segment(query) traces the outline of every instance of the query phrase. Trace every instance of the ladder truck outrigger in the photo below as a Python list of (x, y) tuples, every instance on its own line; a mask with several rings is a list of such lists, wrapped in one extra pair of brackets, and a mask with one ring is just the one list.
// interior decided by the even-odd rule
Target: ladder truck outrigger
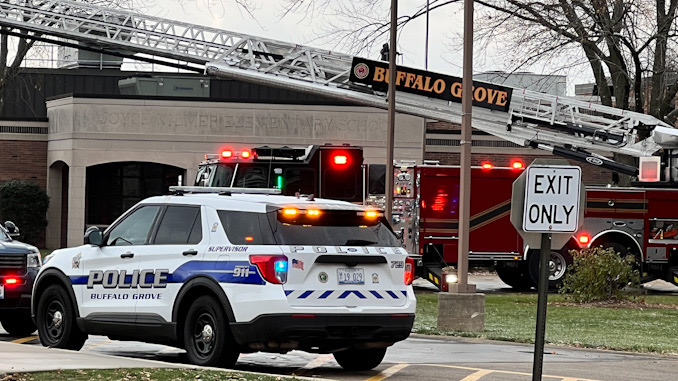
[[(675, 151), (678, 147), (678, 130), (649, 115), (536, 92), (474, 81), (473, 127), (518, 145), (545, 150), (569, 159), (575, 159), (654, 182), (654, 187), (588, 188), (587, 221), (582, 229), (589, 239), (586, 244), (581, 234), (572, 238), (573, 246), (608, 245), (637, 255), (645, 273), (678, 283), (678, 240), (674, 233), (678, 220), (675, 185), (677, 177)], [(208, 73), (215, 76), (305, 92), (371, 107), (387, 109), (385, 80), (388, 68), (385, 63), (325, 50), (197, 25), (66, 0), (0, 0), (0, 25), (7, 34), (68, 46)], [(397, 76), (396, 112), (458, 124), (461, 120), (461, 79), (399, 66)], [(412, 198), (409, 205), (396, 198), (401, 215), (398, 224), (412, 222), (404, 231), (412, 251), (430, 259), (429, 268), (455, 263), (457, 250), (444, 250), (456, 243), (454, 219), (425, 217), (422, 203), (427, 192), (422, 181), (420, 191), (408, 193)], [(482, 253), (483, 258), (494, 259), (500, 264), (502, 279), (515, 286), (527, 285), (530, 252), (517, 237), (514, 251), (502, 249)], [(395, 168), (404, 180), (409, 175), (413, 185), (425, 176), (426, 168), (404, 165)], [(604, 155), (627, 154), (640, 159), (640, 168), (615, 162)], [(484, 227), (501, 220), (504, 203), (500, 203)], [(559, 272), (552, 272), (550, 280), (557, 285)], [(444, 288), (443, 281), (430, 274), (429, 278)], [(444, 203), (438, 203), (436, 208), (450, 207)], [(558, 260), (559, 253), (554, 252), (551, 259)], [(506, 253), (515, 254), (508, 261)]]

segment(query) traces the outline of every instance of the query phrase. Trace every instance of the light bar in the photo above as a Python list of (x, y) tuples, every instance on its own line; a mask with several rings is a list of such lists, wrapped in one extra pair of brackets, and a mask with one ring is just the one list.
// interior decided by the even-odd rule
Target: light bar
[(211, 187), (189, 186), (169, 186), (169, 193), (193, 193), (197, 194), (204, 193), (214, 193), (218, 194), (229, 193), (254, 194), (270, 194), (272, 195), (281, 194), (281, 190), (273, 188), (255, 188), (233, 187)]

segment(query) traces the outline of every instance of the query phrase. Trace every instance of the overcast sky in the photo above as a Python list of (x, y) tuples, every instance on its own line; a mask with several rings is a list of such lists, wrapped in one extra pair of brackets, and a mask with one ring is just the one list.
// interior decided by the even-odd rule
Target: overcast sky
[[(233, 0), (152, 0), (144, 13), (160, 17), (219, 28), (294, 43), (335, 50), (333, 46), (314, 39), (322, 19), (304, 19), (298, 15), (288, 15), (281, 20), (279, 16), (279, 0), (249, 0), (258, 7), (254, 12), (255, 19), (238, 7)], [(461, 5), (452, 4), (430, 13), (428, 31), (429, 45), (428, 70), (456, 76), (462, 76), (462, 52), (452, 50), (449, 46), (451, 40), (458, 37), (454, 33), (461, 33), (463, 26), (463, 9)], [(424, 69), (425, 61), (426, 21), (423, 17), (406, 25), (399, 37), (399, 50), (403, 55), (397, 62), (401, 65)], [(487, 52), (481, 52), (476, 48), (473, 73), (506, 69), (500, 65), (504, 60), (499, 57), (494, 58)], [(399, 5), (399, 14), (412, 14), (416, 6), (426, 4), (425, 0), (400, 0)], [(570, 77), (568, 79), (568, 95), (573, 95), (574, 83), (589, 82), (585, 77)], [(380, 42), (375, 51), (362, 55), (371, 59), (379, 59)], [(529, 70), (541, 75), (541, 67)], [(384, 4), (389, 10), (391, 1), (384, 0)], [(478, 60), (478, 56), (486, 57)], [(344, 52), (343, 49), (335, 49)]]

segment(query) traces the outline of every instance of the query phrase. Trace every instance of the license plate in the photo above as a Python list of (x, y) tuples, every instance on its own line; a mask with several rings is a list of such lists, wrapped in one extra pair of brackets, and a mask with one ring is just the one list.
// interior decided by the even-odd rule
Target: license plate
[(338, 283), (341, 284), (360, 284), (360, 285), (364, 284), (364, 270), (361, 268), (337, 268), (338, 278)]
[(0, 299), (4, 299), (4, 285), (0, 284)]

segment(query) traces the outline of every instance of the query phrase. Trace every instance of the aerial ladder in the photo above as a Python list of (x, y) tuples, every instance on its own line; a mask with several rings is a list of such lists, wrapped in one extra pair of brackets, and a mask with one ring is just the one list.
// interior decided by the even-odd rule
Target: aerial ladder
[[(350, 80), (355, 56), (239, 33), (78, 2), (59, 0), (0, 0), (0, 24), (3, 33), (69, 46), (197, 71), (220, 77), (306, 92), (370, 107), (387, 108), (386, 92)], [(520, 89), (512, 89), (512, 95), (507, 111), (473, 106), (472, 127), (521, 146), (543, 149), (564, 157), (581, 160), (626, 174), (637, 175), (637, 167), (617, 163), (607, 156), (616, 153), (645, 158), (678, 148), (678, 129), (646, 114)], [(457, 124), (461, 123), (461, 103), (398, 91), (396, 95), (396, 112)]]

